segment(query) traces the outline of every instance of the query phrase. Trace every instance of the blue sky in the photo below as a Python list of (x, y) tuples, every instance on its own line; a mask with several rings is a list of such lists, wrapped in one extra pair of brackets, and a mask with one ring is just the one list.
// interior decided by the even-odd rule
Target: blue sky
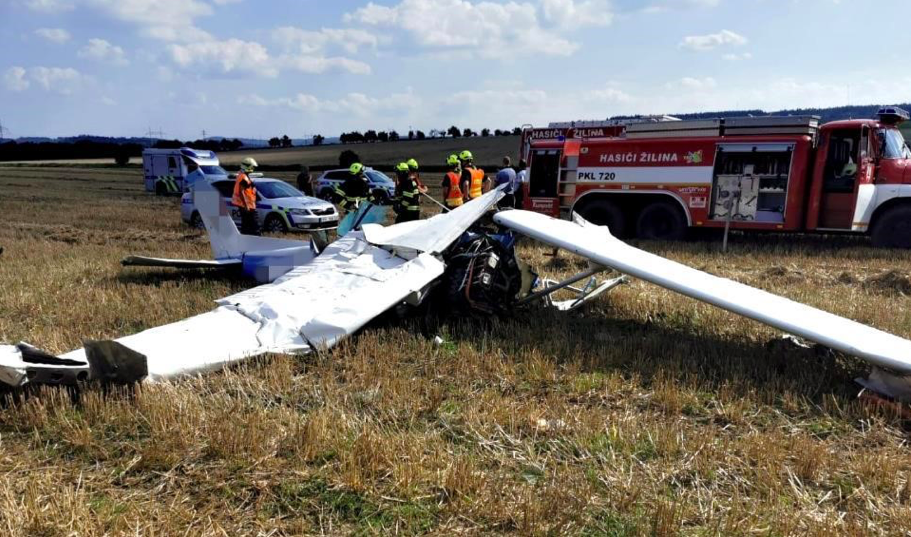
[(666, 113), (741, 108), (783, 108), (911, 101), (911, 5), (902, 0), (335, 0), (0, 0), (0, 30), (6, 41), (0, 51), (0, 120), (13, 136), (93, 134), (127, 136), (161, 128), (169, 137), (197, 138), (204, 128), (210, 135), (250, 137), (332, 135), (350, 129), (429, 129), (449, 127), (498, 128), (635, 113)]

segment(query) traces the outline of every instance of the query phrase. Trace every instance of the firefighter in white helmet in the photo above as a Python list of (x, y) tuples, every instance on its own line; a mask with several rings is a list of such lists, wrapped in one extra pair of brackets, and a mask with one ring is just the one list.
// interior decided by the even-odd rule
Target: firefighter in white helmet
[(253, 158), (247, 157), (242, 160), (240, 166), (241, 170), (236, 175), (236, 179), (231, 203), (239, 209), (241, 217), (241, 228), (240, 233), (248, 235), (260, 235), (256, 206), (256, 191), (252, 179), (247, 175), (254, 171), (258, 164)]

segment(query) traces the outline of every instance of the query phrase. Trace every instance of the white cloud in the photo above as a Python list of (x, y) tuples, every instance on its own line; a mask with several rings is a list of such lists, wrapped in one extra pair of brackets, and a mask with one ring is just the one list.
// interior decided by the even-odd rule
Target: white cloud
[(40, 66), (29, 69), (29, 75), (32, 80), (46, 91), (53, 91), (58, 93), (67, 94), (71, 93), (75, 86), (79, 85), (83, 77), (79, 72), (72, 68), (46, 67)]
[(114, 45), (103, 39), (91, 38), (86, 46), (79, 50), (78, 55), (80, 57), (113, 64), (116, 65), (127, 65), (130, 63), (126, 59), (123, 49), (121, 47)]
[(264, 107), (282, 107), (312, 114), (318, 113), (347, 114), (363, 118), (375, 115), (396, 114), (405, 112), (421, 104), (409, 87), (406, 93), (396, 93), (383, 97), (371, 97), (361, 93), (350, 93), (337, 100), (321, 99), (309, 94), (299, 93), (292, 97), (286, 98), (267, 99), (255, 94), (244, 96), (238, 99), (239, 104), (243, 104)]
[(685, 77), (677, 81), (668, 83), (665, 87), (670, 90), (676, 90), (680, 89), (701, 91), (702, 90), (713, 89), (717, 87), (717, 81), (711, 77), (699, 78)]
[(38, 66), (27, 69), (19, 66), (13, 66), (4, 73), (4, 81), (6, 88), (12, 91), (24, 91), (34, 86), (49, 92), (64, 94), (69, 94), (80, 87), (88, 78), (72, 68), (50, 67)]
[[(346, 21), (375, 26), (382, 26), (405, 31), (419, 46), (440, 49), (461, 49), (474, 51), (482, 57), (508, 59), (518, 54), (542, 54), (550, 56), (567, 56), (576, 51), (579, 45), (563, 37), (557, 32), (543, 27), (538, 17), (538, 10), (535, 4), (524, 2), (495, 3), (486, 1), (474, 3), (466, 0), (402, 0), (397, 4), (390, 7), (370, 3), (345, 16)], [(584, 6), (595, 5), (595, 0), (580, 2)], [(567, 2), (557, 0), (552, 6)], [(573, 1), (568, 4), (577, 7)], [(558, 16), (552, 11), (552, 17)]]
[(265, 47), (256, 42), (231, 38), (223, 41), (210, 40), (186, 44), (171, 44), (168, 49), (172, 59), (178, 66), (188, 69), (192, 68), (207, 73), (225, 75), (239, 75), (250, 74), (267, 77), (274, 77), (278, 76), (278, 70)]
[(11, 91), (23, 91), (29, 88), (30, 84), (28, 80), (26, 80), (26, 71), (23, 67), (17, 66), (13, 66), (6, 70), (4, 77), (4, 83), (6, 88)]
[(690, 36), (686, 36), (679, 45), (681, 48), (685, 48), (696, 51), (708, 51), (723, 46), (742, 46), (748, 42), (747, 38), (730, 30), (723, 30), (714, 34)]
[(610, 3), (606, 0), (540, 0), (545, 20), (563, 28), (571, 29), (586, 26), (605, 26), (611, 24), (613, 17)]
[[(304, 31), (292, 28), (286, 28), (278, 34), (278, 39), (286, 45), (286, 52), (278, 56), (272, 56), (266, 47), (257, 42), (237, 39), (219, 40), (203, 40), (195, 43), (170, 45), (168, 49), (172, 60), (180, 67), (216, 75), (239, 76), (249, 75), (274, 78), (283, 70), (291, 70), (313, 74), (336, 70), (349, 72), (355, 74), (367, 74), (371, 72), (370, 66), (363, 62), (344, 57), (323, 57), (319, 44), (310, 47), (304, 44)], [(326, 42), (336, 39), (330, 31), (317, 33)], [(359, 36), (360, 42), (365, 43), (370, 41), (363, 36)], [(301, 48), (308, 47), (303, 51), (294, 50), (294, 44)]]
[(38, 36), (50, 42), (61, 44), (67, 42), (71, 37), (70, 33), (67, 30), (59, 28), (38, 28), (34, 33)]
[(373, 34), (364, 30), (347, 28), (343, 29), (323, 28), (318, 31), (303, 30), (295, 27), (286, 26), (278, 28), (272, 32), (272, 38), (290, 52), (298, 52), (302, 54), (311, 54), (320, 52), (332, 45), (342, 48), (349, 53), (357, 53), (361, 47), (377, 48), (378, 38)]
[(58, 13), (71, 10), (75, 7), (71, 1), (63, 0), (26, 0), (25, 5), (32, 10), (45, 13)]
[(200, 0), (85, 0), (89, 5), (93, 6), (114, 19), (135, 24), (140, 28), (140, 32), (149, 37), (165, 41), (191, 43), (211, 36), (193, 24), (196, 18), (213, 14), (213, 9), (211, 5)]

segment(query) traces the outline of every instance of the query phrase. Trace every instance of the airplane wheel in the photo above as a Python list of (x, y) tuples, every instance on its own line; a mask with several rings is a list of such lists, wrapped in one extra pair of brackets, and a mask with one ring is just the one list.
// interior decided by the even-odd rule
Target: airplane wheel
[(911, 248), (911, 206), (905, 205), (889, 208), (887, 212), (878, 218), (871, 232), (872, 242), (875, 247), (888, 248), (902, 248), (906, 249)]
[(616, 237), (621, 238), (626, 237), (626, 218), (624, 213), (614, 202), (607, 200), (596, 200), (585, 205), (579, 211), (580, 215), (587, 220), (597, 225), (602, 225), (607, 226), (611, 234)]
[(281, 218), (273, 214), (268, 217), (264, 223), (263, 228), (264, 231), (270, 233), (282, 233), (287, 232), (287, 228), (285, 224)]
[(200, 215), (198, 212), (194, 212), (191, 217), (190, 222), (190, 227), (197, 229), (204, 229), (205, 227)]
[(640, 239), (670, 241), (681, 240), (686, 236), (687, 224), (685, 217), (678, 207), (669, 202), (662, 201), (650, 204), (642, 210), (637, 221), (637, 234)]

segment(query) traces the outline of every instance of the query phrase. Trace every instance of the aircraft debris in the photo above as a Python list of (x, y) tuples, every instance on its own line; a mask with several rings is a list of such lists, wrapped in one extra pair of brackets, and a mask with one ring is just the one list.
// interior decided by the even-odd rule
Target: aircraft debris
[[(785, 332), (861, 358), (875, 367), (871, 377), (858, 380), (870, 389), (897, 398), (911, 400), (911, 341), (737, 282), (720, 278), (627, 245), (612, 236), (606, 227), (593, 225), (579, 218), (571, 222), (521, 210), (505, 210), (488, 217), (503, 193), (496, 189), (456, 209), (427, 219), (384, 227), (374, 223), (353, 231), (321, 250), (301, 242), (240, 235), (221, 203), (213, 203), (202, 216), (208, 230), (216, 262), (230, 260), (267, 283), (219, 300), (214, 311), (108, 342), (87, 342), (85, 347), (57, 357), (26, 344), (0, 346), (0, 381), (16, 387), (26, 383), (73, 384), (88, 380), (121, 382), (166, 380), (216, 369), (263, 353), (307, 353), (331, 347), (389, 309), (420, 306), (432, 294), (445, 296), (446, 308), (478, 315), (497, 314), (538, 299), (563, 311), (571, 310), (634, 277), (767, 324)], [(547, 281), (536, 291), (537, 276), (514, 253), (518, 234), (589, 259), (589, 268), (561, 282)], [(549, 297), (559, 289), (575, 292), (574, 300), (555, 302)], [(622, 275), (600, 283), (593, 276), (609, 269)], [(196, 195), (207, 196), (204, 185)], [(438, 335), (433, 344), (445, 344)]]

